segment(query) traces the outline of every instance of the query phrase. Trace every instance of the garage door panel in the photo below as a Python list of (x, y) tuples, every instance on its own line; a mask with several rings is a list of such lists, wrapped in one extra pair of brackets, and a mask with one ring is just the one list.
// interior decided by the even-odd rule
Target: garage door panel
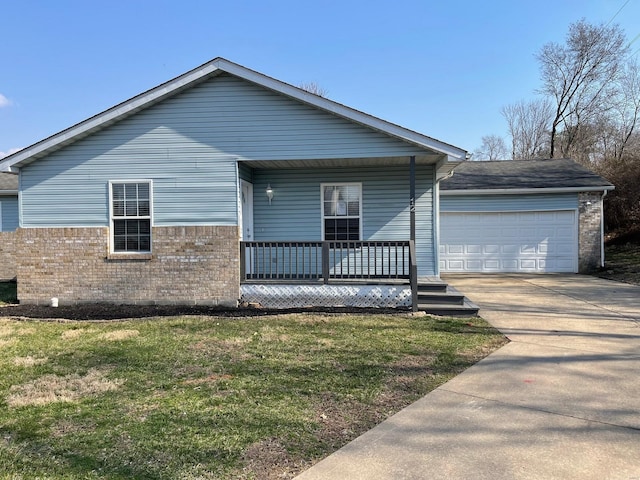
[(520, 244), (518, 253), (519, 253), (523, 255), (536, 255), (540, 253), (539, 250), (539, 245), (521, 245)]
[(516, 269), (517, 267), (517, 260), (513, 259), (505, 259), (496, 263), (496, 268), (498, 271), (502, 271), (506, 270), (510, 271)]
[(496, 260), (486, 260), (483, 264), (484, 269), (489, 271), (492, 270), (496, 271), (500, 271), (501, 267), (500, 261)]
[(482, 260), (468, 260), (466, 263), (466, 268), (467, 270), (474, 269), (478, 269), (482, 268)]
[(577, 242), (576, 213), (570, 210), (553, 212), (513, 212), (463, 213), (443, 212), (441, 216), (441, 256), (440, 267), (442, 271), (477, 272), (577, 272)]
[(561, 266), (562, 268), (567, 269), (572, 267), (573, 263), (572, 261), (566, 258), (561, 257), (557, 257), (556, 260), (557, 264)]
[(527, 259), (521, 259), (518, 266), (520, 270), (530, 270), (537, 269), (538, 267), (538, 262), (534, 259), (525, 260)]
[(482, 254), (483, 250), (483, 249), (482, 245), (474, 244), (470, 244), (468, 245), (467, 246), (467, 251), (466, 253), (471, 255), (478, 254)]
[(569, 245), (558, 245), (556, 248), (554, 253), (561, 256), (570, 255), (572, 254), (574, 249)]
[(446, 252), (450, 254), (464, 254), (465, 250), (464, 245), (455, 244), (453, 245), (448, 245), (446, 249)]
[(500, 246), (498, 245), (484, 245), (483, 250), (484, 254), (489, 255), (494, 254), (498, 254), (500, 251)]

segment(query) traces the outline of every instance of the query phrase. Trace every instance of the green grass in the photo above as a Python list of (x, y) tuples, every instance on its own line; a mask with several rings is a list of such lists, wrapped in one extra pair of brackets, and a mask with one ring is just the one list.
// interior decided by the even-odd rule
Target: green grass
[(480, 319), (435, 319), (402, 315), (289, 314), (252, 318), (195, 317), (160, 318), (117, 322), (35, 322), (0, 319), (0, 473), (0, 478), (139, 479), (185, 478), (289, 478), (463, 370), (503, 343), (505, 339)]

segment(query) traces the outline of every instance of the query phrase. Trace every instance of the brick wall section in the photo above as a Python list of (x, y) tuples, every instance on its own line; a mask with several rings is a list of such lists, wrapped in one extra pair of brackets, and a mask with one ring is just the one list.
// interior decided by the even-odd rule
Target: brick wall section
[(27, 304), (49, 304), (51, 297), (58, 297), (60, 305), (93, 302), (102, 302), (122, 304), (194, 304), (236, 306), (240, 295), (238, 227), (216, 226), (190, 226), (186, 227), (153, 227), (153, 254), (142, 259), (123, 258), (123, 255), (109, 255), (109, 228), (48, 228), (18, 229), (17, 234), (22, 250), (17, 266), (19, 302)]
[(0, 232), (0, 281), (12, 280), (16, 277), (17, 271), (16, 261), (18, 252), (16, 250), (16, 236), (15, 232)]
[(583, 192), (578, 195), (579, 211), (579, 273), (586, 273), (592, 272), (600, 267), (601, 257), (601, 212), (602, 192)]

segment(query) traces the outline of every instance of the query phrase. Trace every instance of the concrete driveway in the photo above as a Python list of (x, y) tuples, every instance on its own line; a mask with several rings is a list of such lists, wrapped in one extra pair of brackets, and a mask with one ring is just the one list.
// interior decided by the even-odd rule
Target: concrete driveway
[(509, 338), (511, 342), (471, 368), (344, 447), (299, 476), (299, 480), (326, 479), (608, 479), (640, 480), (640, 287), (579, 275), (466, 275), (445, 277), (447, 281), (480, 306), (480, 314)]

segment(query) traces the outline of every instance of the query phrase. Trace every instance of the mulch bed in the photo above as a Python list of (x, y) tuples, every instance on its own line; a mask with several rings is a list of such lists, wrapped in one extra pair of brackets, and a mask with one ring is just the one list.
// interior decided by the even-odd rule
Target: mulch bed
[(16, 304), (0, 306), (0, 317), (15, 319), (20, 319), (92, 321), (110, 321), (137, 318), (166, 317), (190, 315), (225, 317), (250, 317), (274, 315), (289, 313), (318, 313), (341, 314), (377, 314), (406, 313), (406, 310), (396, 309), (375, 309), (336, 307), (332, 308), (306, 308), (273, 310), (269, 309), (245, 307), (234, 308), (196, 305), (192, 306), (178, 305), (125, 305), (103, 304), (85, 304), (54, 307), (46, 306)]

